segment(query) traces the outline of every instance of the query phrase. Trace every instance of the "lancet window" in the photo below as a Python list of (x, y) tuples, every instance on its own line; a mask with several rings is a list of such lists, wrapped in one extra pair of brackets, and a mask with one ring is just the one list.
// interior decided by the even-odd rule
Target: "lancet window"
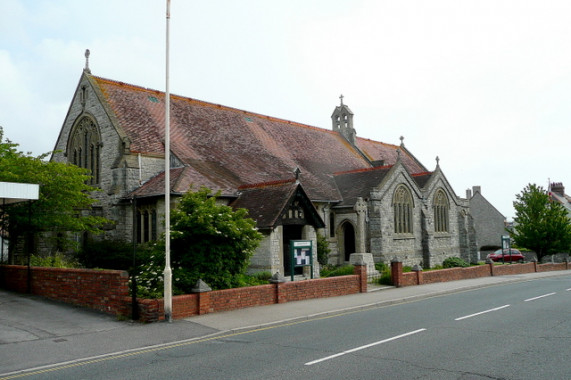
[(435, 232), (449, 232), (449, 203), (448, 198), (443, 190), (439, 189), (434, 196), (433, 205), (434, 220), (435, 228)]
[(86, 116), (79, 120), (74, 128), (69, 141), (68, 152), (68, 161), (73, 164), (86, 169), (90, 170), (91, 179), (87, 182), (91, 185), (99, 185), (100, 177), (100, 148), (101, 144), (99, 131), (97, 126), (91, 118)]
[(400, 185), (395, 191), (393, 198), (394, 226), (395, 233), (400, 234), (409, 234), (413, 232), (413, 206), (412, 197), (409, 189), (403, 185)]

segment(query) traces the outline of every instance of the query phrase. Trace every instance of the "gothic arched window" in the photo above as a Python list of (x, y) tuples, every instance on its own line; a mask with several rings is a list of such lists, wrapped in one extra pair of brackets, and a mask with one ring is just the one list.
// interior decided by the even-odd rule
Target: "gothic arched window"
[(413, 205), (411, 193), (407, 187), (400, 185), (395, 191), (393, 198), (394, 226), (395, 233), (412, 233), (413, 229)]
[(145, 207), (138, 208), (136, 217), (137, 229), (137, 243), (143, 243), (157, 240), (157, 214), (156, 210), (154, 206), (143, 206)]
[(100, 176), (100, 137), (98, 128), (94, 121), (89, 117), (85, 116), (79, 120), (73, 129), (70, 136), (67, 154), (69, 162), (80, 167), (90, 170), (91, 179), (87, 182), (91, 185), (99, 184)]
[(433, 204), (433, 208), (435, 228), (435, 232), (449, 232), (449, 203), (448, 198), (443, 190), (439, 189), (434, 196)]

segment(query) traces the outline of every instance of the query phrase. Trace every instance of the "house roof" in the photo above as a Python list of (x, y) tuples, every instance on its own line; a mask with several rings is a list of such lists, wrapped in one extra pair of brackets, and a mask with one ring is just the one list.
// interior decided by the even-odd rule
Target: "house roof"
[[(310, 223), (318, 228), (324, 227), (324, 223), (318, 214), (315, 208), (303, 190), (302, 186), (295, 179), (290, 180), (276, 181), (258, 184), (241, 186), (239, 189), (239, 197), (230, 205), (234, 208), (244, 208), (249, 210), (249, 216), (256, 221), (258, 228), (263, 229), (273, 228), (280, 223), (280, 218), (287, 209), (294, 199), (300, 200), (306, 210), (305, 217)], [(267, 202), (269, 198), (273, 202)]]
[(550, 192), (551, 198), (555, 200), (563, 206), (567, 211), (570, 216), (571, 216), (571, 197), (565, 194), (559, 194), (555, 192)]
[[(356, 144), (362, 154), (337, 132), (181, 96), (171, 95), (171, 152), (187, 167), (171, 171), (171, 185), (184, 193), (192, 183), (195, 187), (206, 186), (227, 195), (235, 194), (239, 186), (246, 184), (292, 179), (295, 167), (301, 170), (300, 181), (311, 200), (341, 201), (342, 197), (332, 173), (366, 169), (372, 168), (371, 162), (382, 160), (386, 166), (396, 163), (398, 146), (361, 138), (356, 138)], [(93, 84), (97, 86), (120, 128), (130, 140), (130, 152), (153, 156), (164, 156), (164, 107), (165, 93), (158, 91), (98, 77), (85, 73)], [(137, 190), (138, 196), (148, 196), (164, 192), (164, 175), (158, 175)], [(422, 172), (426, 170), (414, 156), (404, 149), (401, 153), (401, 160), (410, 173)]]

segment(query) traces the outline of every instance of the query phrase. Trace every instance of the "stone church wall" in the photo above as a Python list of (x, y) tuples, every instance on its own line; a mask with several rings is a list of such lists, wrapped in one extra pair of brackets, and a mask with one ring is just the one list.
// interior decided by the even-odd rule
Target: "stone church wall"
[[(89, 81), (83, 77), (72, 102), (55, 147), (52, 159), (58, 162), (65, 162), (69, 159), (65, 155), (69, 137), (76, 122), (85, 115), (94, 119), (98, 127), (102, 142), (99, 159), (100, 171), (100, 181), (98, 186), (102, 191), (92, 193), (92, 197), (98, 201), (94, 205), (94, 210), (100, 210), (100, 215), (114, 221), (113, 226), (105, 232), (100, 238), (125, 240), (130, 241), (132, 237), (132, 211), (129, 203), (117, 207), (122, 198), (151, 178), (164, 170), (164, 159), (160, 157), (153, 157), (139, 156), (130, 153), (125, 145), (129, 142), (122, 139), (112, 122), (106, 110), (100, 102)], [(85, 85), (85, 100), (82, 104), (82, 89)], [(157, 223), (160, 230), (162, 223)], [(164, 215), (164, 206), (163, 212), (158, 215)]]

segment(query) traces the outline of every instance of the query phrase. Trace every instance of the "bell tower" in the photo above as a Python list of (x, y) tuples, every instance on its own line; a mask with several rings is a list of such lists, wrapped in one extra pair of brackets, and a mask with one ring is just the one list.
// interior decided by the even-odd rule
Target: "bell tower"
[(353, 145), (355, 145), (356, 132), (353, 126), (353, 117), (354, 115), (347, 105), (344, 105), (343, 100), (344, 96), (340, 94), (340, 105), (336, 107), (331, 116), (332, 122), (332, 130), (341, 133), (345, 138), (348, 141)]

